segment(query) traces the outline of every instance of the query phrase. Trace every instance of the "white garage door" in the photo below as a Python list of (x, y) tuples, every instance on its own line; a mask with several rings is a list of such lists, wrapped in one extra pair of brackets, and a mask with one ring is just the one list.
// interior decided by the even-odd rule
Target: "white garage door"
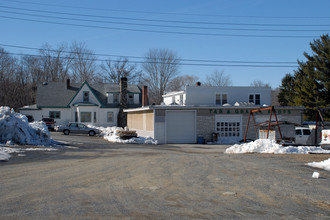
[(216, 123), (215, 125), (216, 131), (219, 135), (219, 142), (224, 143), (233, 143), (242, 139), (242, 119), (241, 115), (217, 115), (215, 119)]
[(196, 143), (196, 133), (195, 131), (196, 127), (195, 122), (196, 124), (195, 115), (195, 111), (167, 111), (166, 114), (166, 131), (167, 143)]

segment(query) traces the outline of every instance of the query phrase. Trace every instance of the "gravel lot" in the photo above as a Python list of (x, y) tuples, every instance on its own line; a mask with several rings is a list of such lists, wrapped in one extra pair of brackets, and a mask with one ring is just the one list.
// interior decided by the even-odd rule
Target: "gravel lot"
[[(330, 155), (303, 155), (244, 154), (240, 155), (222, 154), (228, 146), (222, 145), (129, 145), (109, 143), (99, 137), (90, 137), (82, 135), (72, 135), (66, 136), (59, 133), (52, 133), (53, 139), (64, 141), (75, 148), (67, 148), (49, 152), (25, 152), (23, 157), (14, 154), (9, 162), (0, 162), (0, 219), (193, 219), (330, 219), (330, 172), (303, 165), (308, 162), (326, 160)], [(321, 178), (313, 180), (312, 175), (314, 171), (319, 171)]]

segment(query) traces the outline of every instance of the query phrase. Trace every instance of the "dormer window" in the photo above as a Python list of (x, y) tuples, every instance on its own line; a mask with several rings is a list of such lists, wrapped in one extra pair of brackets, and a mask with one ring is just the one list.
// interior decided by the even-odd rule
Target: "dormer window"
[(216, 103), (214, 104), (219, 105), (223, 105), (228, 103), (227, 98), (227, 94), (216, 94), (216, 101), (215, 101)]
[(134, 94), (128, 94), (128, 104), (134, 104)]
[(119, 95), (121, 94), (117, 93), (114, 93), (113, 96), (113, 102), (114, 104), (118, 104), (119, 102)]
[(83, 94), (83, 102), (89, 102), (89, 91), (84, 91)]
[(254, 103), (256, 105), (260, 105), (261, 101), (260, 94), (249, 94), (249, 101), (250, 103)]

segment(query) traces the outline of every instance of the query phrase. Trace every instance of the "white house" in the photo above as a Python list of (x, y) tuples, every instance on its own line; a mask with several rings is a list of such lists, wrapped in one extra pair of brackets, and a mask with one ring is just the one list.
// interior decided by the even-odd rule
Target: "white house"
[[(58, 82), (51, 82), (39, 84), (37, 87), (37, 93), (36, 104), (31, 106), (26, 106), (19, 109), (20, 113), (33, 116), (34, 120), (38, 121), (45, 117), (55, 118), (56, 124), (64, 124), (68, 122), (81, 122), (97, 126), (118, 126), (118, 116), (123, 103), (121, 102), (126, 101), (125, 108), (136, 108), (141, 106), (141, 89), (135, 85), (127, 85), (127, 78), (123, 79), (120, 85), (104, 84), (89, 84), (86, 80), (83, 84), (72, 83), (71, 85), (69, 79), (66, 83)], [(122, 95), (122, 91), (124, 91), (124, 96)]]
[[(143, 136), (150, 136), (158, 140), (159, 143), (196, 143), (200, 136), (207, 141), (209, 141), (217, 139), (219, 143), (234, 143), (243, 139), (245, 135), (246, 126), (250, 110), (261, 108), (265, 106), (271, 106), (271, 88), (263, 87), (233, 87), (195, 86), (187, 86), (184, 91), (173, 92), (163, 95), (163, 104), (159, 105), (143, 106), (139, 108), (123, 110), (127, 113), (127, 124), (130, 129), (137, 131), (138, 135)], [(278, 119), (282, 122), (288, 122), (296, 124), (302, 124), (302, 115), (303, 107), (291, 107), (275, 106)], [(261, 112), (256, 115), (255, 119), (257, 123), (269, 120), (269, 112)], [(253, 139), (256, 138), (255, 130), (251, 122), (247, 138)]]

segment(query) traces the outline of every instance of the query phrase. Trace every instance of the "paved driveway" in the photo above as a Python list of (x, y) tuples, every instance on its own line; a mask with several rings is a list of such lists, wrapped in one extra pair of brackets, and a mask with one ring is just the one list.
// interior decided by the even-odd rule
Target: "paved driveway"
[(0, 163), (0, 219), (193, 219), (330, 219), (330, 173), (319, 169), (322, 179), (313, 179), (312, 174), (316, 169), (305, 166), (306, 162), (326, 160), (330, 155), (288, 155), (258, 154), (228, 155), (222, 153), (227, 146), (209, 145), (132, 145), (112, 144), (98, 137), (91, 137), (79, 135), (65, 136), (60, 133), (53, 133), (53, 139), (65, 141), (68, 145), (78, 147), (49, 152), (27, 152), (25, 157), (14, 156), (11, 161)]

